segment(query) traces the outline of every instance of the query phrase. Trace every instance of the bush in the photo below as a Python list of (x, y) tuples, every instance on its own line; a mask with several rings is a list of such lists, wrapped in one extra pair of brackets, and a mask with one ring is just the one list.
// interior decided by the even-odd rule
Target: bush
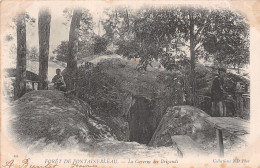
[(121, 55), (128, 58), (138, 58), (139, 56), (139, 51), (138, 53), (139, 47), (137, 42), (132, 40), (133, 41), (126, 41), (122, 40), (117, 42), (118, 48), (116, 51), (117, 54), (120, 55)]
[(81, 58), (89, 57), (93, 55), (94, 55), (94, 44), (90, 43), (92, 42), (85, 41), (81, 41), (80, 43), (79, 41), (79, 48), (78, 53), (77, 55), (78, 59), (83, 59)]
[(53, 54), (57, 55), (56, 56), (56, 60), (60, 61), (65, 62), (67, 61), (68, 49), (68, 41), (62, 41), (60, 45), (58, 46), (57, 47), (53, 52)]
[[(79, 59), (93, 55), (94, 55), (94, 44), (88, 41), (80, 41), (78, 45), (78, 51), (77, 55), (78, 59)], [(56, 60), (63, 62), (67, 62), (68, 52), (68, 41), (62, 41), (60, 45), (58, 46), (57, 47), (53, 52), (56, 56)]]
[(112, 77), (107, 74), (101, 69), (98, 66), (91, 69), (85, 69), (85, 67), (83, 67), (79, 68), (78, 73), (80, 79), (79, 80), (77, 84), (77, 93), (80, 99), (81, 99), (89, 103), (92, 108), (94, 112), (104, 115), (113, 115), (119, 112), (120, 112), (121, 108), (120, 104), (121, 102), (119, 88), (119, 84), (114, 77)]
[(105, 38), (97, 36), (96, 38), (95, 36), (94, 43), (94, 54), (100, 54), (102, 52), (106, 51), (108, 43), (108, 42)]

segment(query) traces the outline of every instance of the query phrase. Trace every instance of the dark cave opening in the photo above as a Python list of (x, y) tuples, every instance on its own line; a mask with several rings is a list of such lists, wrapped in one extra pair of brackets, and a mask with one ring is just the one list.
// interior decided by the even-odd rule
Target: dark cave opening
[(153, 122), (155, 121), (155, 115), (156, 117), (154, 110), (155, 105), (154, 101), (152, 101), (142, 96), (135, 96), (134, 99), (135, 99), (135, 103), (131, 106), (128, 119), (130, 135), (129, 136), (129, 141), (131, 142), (135, 141), (141, 144), (145, 144), (147, 145), (150, 141), (156, 128), (157, 123)]

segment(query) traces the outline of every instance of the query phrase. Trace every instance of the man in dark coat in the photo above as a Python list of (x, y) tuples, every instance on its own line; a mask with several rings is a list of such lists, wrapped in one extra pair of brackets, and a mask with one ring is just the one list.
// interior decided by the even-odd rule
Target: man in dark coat
[(223, 78), (226, 74), (226, 69), (222, 68), (219, 68), (218, 70), (218, 74), (213, 81), (211, 89), (212, 107), (212, 116), (226, 116), (226, 108), (224, 100), (227, 95), (227, 94), (224, 89), (224, 80)]

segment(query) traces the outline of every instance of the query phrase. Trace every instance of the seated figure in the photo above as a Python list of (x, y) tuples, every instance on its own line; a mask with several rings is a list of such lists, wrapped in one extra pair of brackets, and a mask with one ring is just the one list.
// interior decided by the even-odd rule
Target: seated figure
[(54, 82), (54, 88), (60, 91), (66, 92), (66, 85), (64, 81), (62, 74), (61, 76), (61, 71), (60, 69), (56, 69), (56, 75), (53, 77), (52, 82), (53, 84)]

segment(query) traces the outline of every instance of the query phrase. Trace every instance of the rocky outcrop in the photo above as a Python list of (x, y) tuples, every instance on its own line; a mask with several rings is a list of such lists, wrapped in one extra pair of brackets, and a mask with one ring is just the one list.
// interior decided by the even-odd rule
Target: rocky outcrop
[(203, 143), (203, 141), (210, 141), (207, 139), (211, 138), (213, 142), (215, 133), (214, 129), (209, 124), (205, 122), (205, 118), (210, 116), (198, 108), (197, 108), (190, 106), (175, 106), (173, 107), (169, 107), (166, 111), (166, 112), (162, 118), (150, 142), (149, 141), (149, 146), (159, 147), (160, 146), (168, 146), (172, 145), (172, 143), (171, 136), (176, 135), (187, 135), (199, 143)]
[(99, 118), (103, 121), (102, 122), (110, 128), (110, 132), (114, 135), (115, 135), (116, 139), (120, 141), (129, 141), (129, 127), (128, 123), (125, 119), (125, 118), (118, 116), (101, 116), (97, 118)]
[(86, 145), (91, 145), (93, 141), (104, 139), (108, 137), (113, 137), (110, 133), (110, 128), (96, 120), (92, 117), (90, 118), (91, 109), (89, 105), (83, 101), (73, 96), (65, 96), (63, 92), (52, 90), (43, 90), (39, 91), (32, 91), (26, 94), (15, 102), (10, 108), (13, 117), (10, 122), (13, 135), (15, 135), (17, 140), (23, 140), (24, 146), (29, 146), (34, 143), (41, 142), (42, 145), (35, 146), (35, 148), (40, 149), (49, 144), (55, 144), (63, 146), (68, 144), (72, 138), (75, 143), (82, 143)]

